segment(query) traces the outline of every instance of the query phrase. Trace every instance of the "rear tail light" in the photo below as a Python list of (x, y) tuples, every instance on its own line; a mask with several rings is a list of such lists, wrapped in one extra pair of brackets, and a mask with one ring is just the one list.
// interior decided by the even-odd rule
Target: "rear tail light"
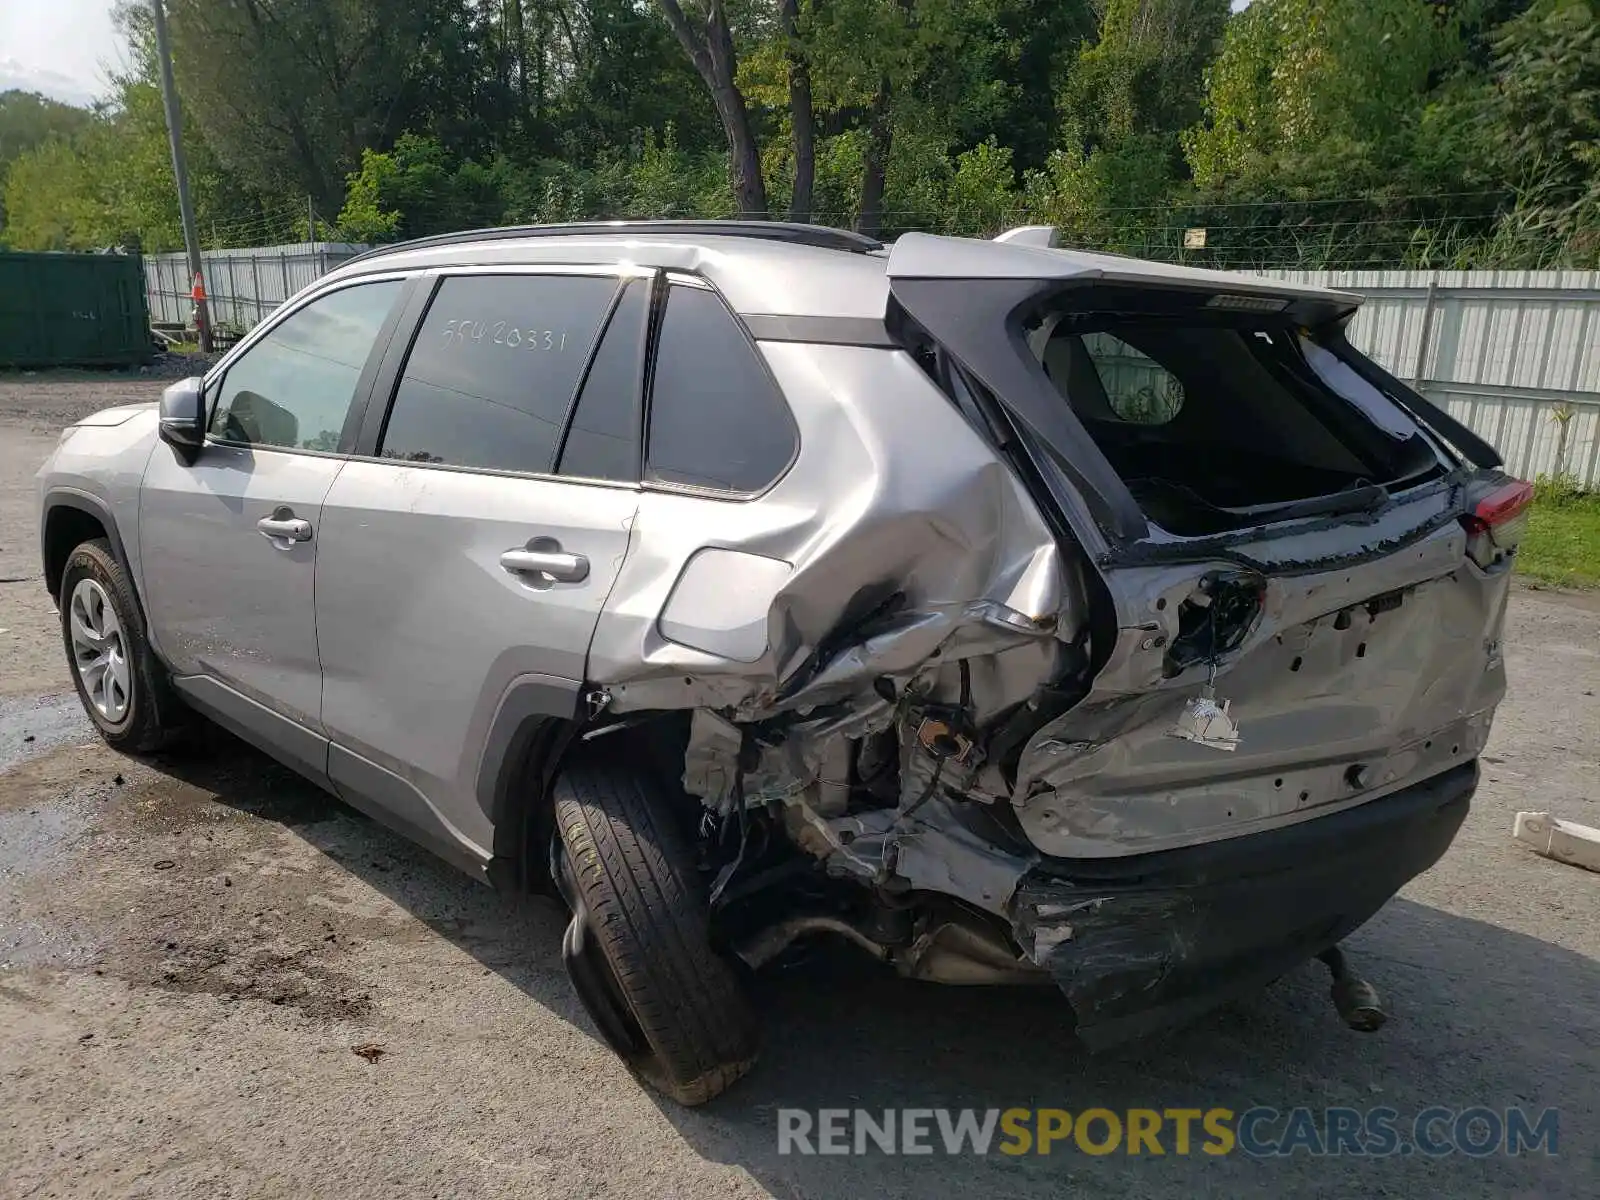
[(1526, 530), (1529, 508), (1533, 498), (1533, 486), (1525, 481), (1511, 480), (1478, 497), (1471, 512), (1459, 518), (1468, 534), (1467, 554), (1481, 567), (1488, 568), (1504, 553), (1515, 549)]

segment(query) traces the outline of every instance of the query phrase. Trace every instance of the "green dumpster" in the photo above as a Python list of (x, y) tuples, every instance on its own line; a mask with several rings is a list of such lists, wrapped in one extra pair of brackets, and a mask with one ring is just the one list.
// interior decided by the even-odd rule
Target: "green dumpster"
[(0, 367), (125, 366), (148, 362), (152, 352), (142, 262), (137, 254), (41, 253), (0, 251)]

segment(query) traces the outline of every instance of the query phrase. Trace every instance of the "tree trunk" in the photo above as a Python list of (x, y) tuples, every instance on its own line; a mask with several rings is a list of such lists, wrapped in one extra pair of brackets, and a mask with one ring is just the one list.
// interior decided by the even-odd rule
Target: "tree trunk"
[(871, 106), (868, 128), (868, 141), (864, 161), (858, 209), (857, 232), (876, 238), (882, 230), (882, 207), (886, 169), (892, 145), (892, 126), (890, 118), (890, 83), (884, 79)]
[(788, 85), (795, 170), (789, 217), (792, 221), (807, 222), (811, 220), (815, 169), (814, 110), (808, 61), (798, 35), (799, 0), (780, 0), (780, 19), (787, 46)]
[(503, 0), (503, 34), (507, 49), (509, 82), (513, 93), (518, 99), (518, 120), (526, 122), (528, 102), (526, 59), (526, 44), (522, 6), (522, 0)]
[(711, 0), (703, 31), (693, 27), (677, 0), (658, 0), (671, 28), (709, 90), (729, 144), (730, 156), (730, 180), (740, 218), (769, 219), (768, 207), (758, 145), (745, 100), (736, 83), (737, 59), (722, 0)]

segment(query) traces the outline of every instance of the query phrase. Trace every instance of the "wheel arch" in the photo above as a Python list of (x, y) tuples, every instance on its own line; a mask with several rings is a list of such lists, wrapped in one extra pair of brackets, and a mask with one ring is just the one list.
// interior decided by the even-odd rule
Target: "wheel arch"
[(107, 540), (116, 558), (128, 575), (128, 582), (141, 616), (145, 616), (142, 598), (116, 521), (108, 505), (98, 497), (82, 492), (61, 490), (48, 493), (42, 505), (40, 534), (44, 583), (51, 596), (58, 599), (67, 561), (76, 547), (84, 542), (103, 537)]
[(586, 762), (622, 759), (656, 775), (682, 776), (682, 751), (687, 742), (688, 713), (668, 713), (632, 715), (628, 724), (586, 742), (581, 735), (605, 725), (605, 720), (591, 721), (583, 707), (584, 688), (574, 682), (541, 676), (523, 676), (506, 689), (490, 724), (475, 781), (477, 803), (492, 821), (493, 842), (487, 874), (495, 889), (506, 892), (554, 893), (549, 871), (549, 846), (554, 827), (553, 784), (559, 775)]

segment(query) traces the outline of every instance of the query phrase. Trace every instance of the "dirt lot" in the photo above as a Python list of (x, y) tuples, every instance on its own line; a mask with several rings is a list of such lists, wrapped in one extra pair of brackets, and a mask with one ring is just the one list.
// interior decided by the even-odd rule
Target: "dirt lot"
[[(557, 955), (561, 918), (543, 903), (508, 904), (231, 741), (187, 762), (133, 763), (93, 740), (69, 690), (53, 608), (39, 586), (32, 476), (63, 420), (111, 403), (157, 395), (156, 380), (8, 378), (0, 391), (0, 1196), (992, 1196), (1399, 1195), (1591, 1197), (1600, 1193), (1600, 877), (1525, 854), (1508, 839), (1514, 810), (1539, 806), (1600, 826), (1600, 607), (1587, 598), (1518, 591), (1507, 637), (1513, 687), (1488, 750), (1486, 783), (1455, 848), (1350, 942), (1358, 963), (1387, 996), (1392, 1022), (1371, 1037), (1344, 1031), (1326, 1001), (1325, 973), (1311, 967), (1163, 1042), (1093, 1060), (1073, 1047), (1053, 992), (940, 989), (901, 982), (848, 960), (822, 959), (760, 987), (769, 1041), (761, 1065), (732, 1095), (692, 1113), (655, 1101), (602, 1048), (568, 986)], [(898, 1107), (1393, 1107), (1406, 1118), (1430, 1105), (1560, 1108), (1558, 1157), (1334, 1158), (1089, 1157), (1068, 1147), (1045, 1157), (801, 1157), (776, 1154), (776, 1109)], [(375, 1062), (351, 1052), (366, 1042), (385, 1048)]]

